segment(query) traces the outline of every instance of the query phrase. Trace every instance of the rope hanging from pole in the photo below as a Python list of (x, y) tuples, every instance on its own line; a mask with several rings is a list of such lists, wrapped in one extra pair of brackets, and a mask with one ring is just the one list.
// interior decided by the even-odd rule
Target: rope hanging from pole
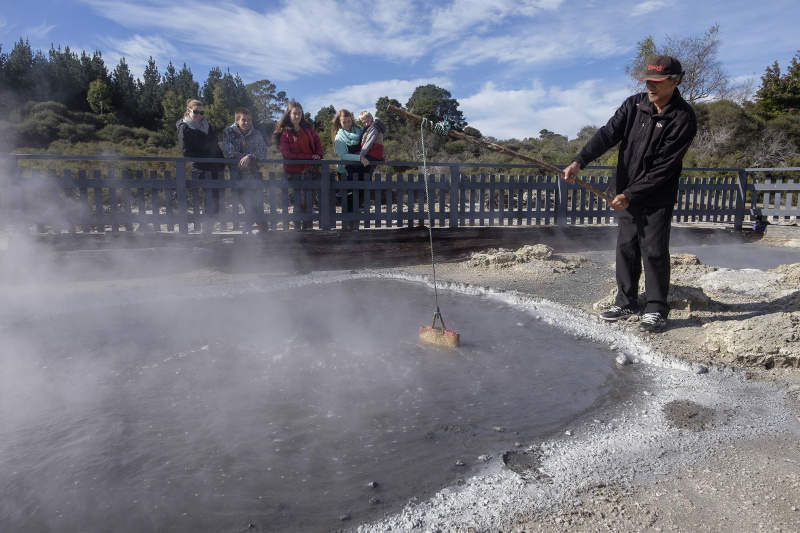
[[(426, 205), (428, 206), (428, 227), (431, 258), (431, 262), (435, 300), (434, 328), (437, 316), (441, 321), (441, 315), (438, 303), (438, 295), (433, 245), (432, 224), (431, 206), (428, 185), (428, 179), (424, 130), (428, 122), (426, 118), (420, 124), (422, 150), (423, 168), (423, 177), (425, 188)], [(442, 328), (444, 324), (442, 320)]]
[[(423, 167), (423, 177), (425, 189), (425, 196), (428, 213), (428, 227), (431, 262), (435, 300), (435, 310), (432, 325), (420, 327), (419, 337), (425, 342), (448, 347), (458, 347), (460, 343), (460, 334), (446, 328), (438, 303), (438, 292), (433, 244), (433, 234), (432, 229), (433, 225), (432, 216), (433, 207), (430, 196), (428, 184), (427, 159), (424, 131), (426, 127), (443, 136), (447, 136), (451, 126), (446, 120), (434, 124), (426, 119), (421, 119), (420, 126)], [(437, 318), (441, 324), (441, 328), (436, 327)]]

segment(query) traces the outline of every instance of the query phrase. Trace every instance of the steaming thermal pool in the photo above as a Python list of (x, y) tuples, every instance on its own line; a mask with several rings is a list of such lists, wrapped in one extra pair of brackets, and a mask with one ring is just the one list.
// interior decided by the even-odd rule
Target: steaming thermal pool
[(347, 279), (333, 284), (285, 279), (249, 286), (222, 286), (82, 297), (80, 305), (56, 309), (42, 301), (40, 312), (18, 319), (3, 331), (3, 370), (0, 387), (0, 531), (239, 531), (251, 524), (270, 530), (324, 530), (342, 527), (341, 516), (350, 515), (352, 525), (373, 519), (470, 474), (486, 457), (542, 437), (614, 399), (633, 377), (617, 366), (607, 348), (569, 335), (537, 319), (535, 311), (484, 295), (439, 290), (439, 304), (447, 325), (461, 334), (462, 347), (454, 350), (419, 344), (418, 326), (430, 323), (434, 309), (433, 291), (424, 284), (392, 279)]

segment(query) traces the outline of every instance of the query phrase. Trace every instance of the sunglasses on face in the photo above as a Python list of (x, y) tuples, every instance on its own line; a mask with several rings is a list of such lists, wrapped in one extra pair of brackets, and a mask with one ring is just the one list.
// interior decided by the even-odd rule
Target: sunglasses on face
[(200, 110), (192, 110), (192, 113), (195, 114), (204, 115), (204, 111)]

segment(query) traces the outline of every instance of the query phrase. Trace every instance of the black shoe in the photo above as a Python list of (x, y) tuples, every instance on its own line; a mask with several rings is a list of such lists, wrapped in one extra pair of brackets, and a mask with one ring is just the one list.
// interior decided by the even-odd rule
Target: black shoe
[(627, 308), (624, 308), (614, 305), (609, 310), (604, 312), (599, 315), (602, 320), (609, 321), (627, 320), (633, 316), (638, 315), (638, 312)]
[(657, 311), (652, 313), (645, 313), (638, 328), (640, 332), (657, 333), (665, 329), (667, 322)]

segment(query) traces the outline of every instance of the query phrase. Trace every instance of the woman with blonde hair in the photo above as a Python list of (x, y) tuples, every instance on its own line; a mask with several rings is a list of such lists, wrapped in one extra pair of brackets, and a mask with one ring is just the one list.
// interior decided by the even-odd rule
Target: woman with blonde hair
[[(211, 158), (224, 158), (215, 135), (204, 115), (204, 106), (201, 100), (194, 99), (188, 99), (184, 116), (176, 122), (179, 146), (183, 157), (192, 159), (191, 168), (199, 173), (201, 179), (206, 178), (205, 173), (210, 171), (212, 180), (219, 179), (219, 172), (224, 170), (224, 163), (218, 162), (203, 162), (199, 160)], [(213, 213), (219, 213), (219, 189), (212, 189)]]
[[(275, 144), (279, 146), (283, 160), (317, 160), (323, 158), (324, 152), (320, 138), (309, 121), (305, 118), (302, 106), (292, 99), (289, 103), (286, 111), (275, 129), (273, 136)], [(288, 175), (289, 179), (320, 179), (320, 166), (311, 164), (290, 164), (284, 164), (284, 169)], [(301, 201), (300, 211), (306, 213), (305, 201)], [(303, 222), (300, 227), (306, 230), (309, 226), (308, 222)], [(301, 198), (305, 197), (301, 188)]]
[[(349, 110), (341, 109), (335, 116), (332, 122), (331, 137), (339, 160), (360, 161), (361, 142), (364, 130), (356, 124), (352, 114)], [(363, 165), (357, 164), (339, 164), (337, 168), (338, 178), (343, 181), (352, 181), (355, 174), (360, 182), (364, 180)], [(349, 212), (353, 212), (353, 191), (349, 190), (346, 195), (347, 199), (343, 206)]]

